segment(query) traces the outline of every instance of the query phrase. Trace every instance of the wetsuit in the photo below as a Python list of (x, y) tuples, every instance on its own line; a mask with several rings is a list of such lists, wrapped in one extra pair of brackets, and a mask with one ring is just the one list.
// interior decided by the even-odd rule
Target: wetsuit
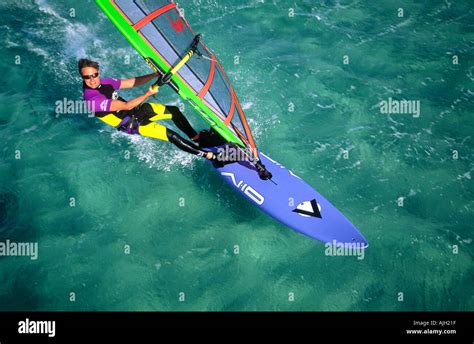
[(122, 131), (132, 134), (138, 134), (170, 142), (176, 145), (180, 149), (189, 153), (201, 156), (205, 156), (206, 152), (202, 150), (195, 144), (183, 138), (178, 134), (172, 130), (160, 124), (153, 122), (165, 119), (171, 119), (177, 127), (185, 133), (190, 138), (196, 137), (197, 133), (191, 126), (178, 107), (165, 105), (156, 103), (143, 103), (130, 110), (123, 110), (115, 112), (110, 111), (112, 100), (118, 100), (126, 102), (126, 100), (118, 96), (117, 90), (120, 89), (121, 81), (117, 79), (107, 78), (101, 80), (101, 84), (96, 88), (91, 88), (83, 84), (84, 100), (88, 102), (89, 110), (98, 118), (104, 122)]

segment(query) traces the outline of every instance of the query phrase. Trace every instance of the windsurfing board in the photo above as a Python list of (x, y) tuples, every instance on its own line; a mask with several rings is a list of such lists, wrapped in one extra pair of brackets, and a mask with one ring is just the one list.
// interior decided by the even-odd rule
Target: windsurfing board
[[(224, 165), (223, 167), (214, 167), (221, 177), (234, 189), (250, 202), (275, 219), (296, 231), (314, 239), (327, 243), (348, 244), (364, 248), (368, 246), (367, 241), (354, 225), (333, 205), (325, 198), (302, 179), (281, 164), (261, 152), (259, 154), (261, 161), (272, 174), (272, 180), (261, 180), (255, 168), (249, 161), (240, 161)], [(208, 149), (216, 152), (226, 146), (219, 146)]]

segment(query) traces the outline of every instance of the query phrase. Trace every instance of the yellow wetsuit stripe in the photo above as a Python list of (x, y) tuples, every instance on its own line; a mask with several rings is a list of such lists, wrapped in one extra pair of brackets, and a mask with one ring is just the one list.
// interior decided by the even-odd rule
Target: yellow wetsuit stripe
[(151, 106), (153, 110), (156, 115), (155, 115), (149, 119), (152, 121), (155, 121), (165, 119), (171, 119), (173, 115), (169, 114), (165, 114), (166, 106), (162, 104), (154, 103), (149, 103)]
[(160, 124), (153, 122), (150, 123), (146, 125), (140, 125), (138, 130), (141, 135), (165, 141), (168, 141), (168, 136), (167, 138), (166, 131), (168, 129), (164, 126)]
[[(166, 127), (160, 124), (152, 122), (145, 125), (139, 125), (139, 133), (144, 136), (150, 137), (161, 140), (168, 141), (166, 133)], [(152, 108), (156, 115), (148, 119), (152, 121), (167, 119), (171, 119), (173, 115), (169, 114), (165, 114), (166, 106), (162, 104), (154, 103), (149, 103), (152, 107)]]
[[(139, 132), (141, 135), (158, 139), (165, 141), (168, 141), (168, 138), (166, 134), (166, 127), (162, 125), (157, 123), (152, 122), (145, 125), (139, 125)], [(155, 121), (167, 119), (172, 119), (172, 114), (166, 113), (166, 106), (162, 104), (156, 103), (149, 103), (151, 106), (155, 115), (149, 118), (150, 121)], [(101, 117), (97, 117), (101, 120), (107, 124), (116, 127), (119, 125), (122, 120), (113, 113), (111, 113)]]
[(112, 126), (115, 127), (119, 125), (122, 120), (118, 117), (116, 116), (112, 113), (111, 113), (101, 117), (97, 117), (101, 120), (107, 124)]

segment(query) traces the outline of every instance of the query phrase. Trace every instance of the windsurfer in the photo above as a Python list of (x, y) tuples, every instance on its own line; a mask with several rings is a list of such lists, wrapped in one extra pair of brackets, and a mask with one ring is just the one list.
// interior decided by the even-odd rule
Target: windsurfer
[[(192, 127), (178, 107), (156, 103), (148, 103), (144, 102), (159, 91), (150, 86), (148, 90), (140, 96), (128, 101), (120, 97), (117, 92), (120, 89), (131, 88), (142, 85), (157, 77), (157, 73), (126, 79), (100, 78), (99, 63), (86, 59), (80, 59), (78, 65), (83, 82), (83, 88), (84, 100), (88, 103), (90, 111), (98, 118), (104, 122), (116, 128), (129, 134), (135, 134), (171, 142), (183, 151), (217, 162), (217, 155), (200, 149), (198, 145), (200, 136)], [(156, 122), (164, 119), (171, 119), (175, 125), (189, 137), (191, 141), (185, 139), (174, 131)]]

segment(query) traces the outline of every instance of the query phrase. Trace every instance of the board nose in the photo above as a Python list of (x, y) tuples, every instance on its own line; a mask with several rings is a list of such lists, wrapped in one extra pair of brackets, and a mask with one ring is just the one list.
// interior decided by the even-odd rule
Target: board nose
[(357, 233), (358, 234), (356, 237), (352, 238), (352, 243), (359, 247), (363, 248), (361, 249), (366, 249), (369, 245), (368, 246), (368, 242), (361, 233)]

